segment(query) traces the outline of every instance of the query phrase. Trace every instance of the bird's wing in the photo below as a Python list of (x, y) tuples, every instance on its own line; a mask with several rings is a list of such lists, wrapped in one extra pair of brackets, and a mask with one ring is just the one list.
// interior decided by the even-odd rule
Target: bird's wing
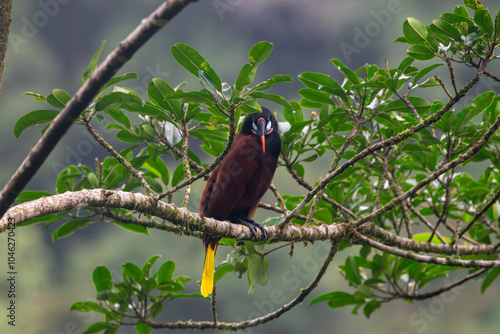
[(255, 183), (254, 176), (259, 166), (258, 162), (254, 158), (250, 159), (244, 150), (239, 150), (236, 141), (233, 148), (213, 172), (206, 184), (200, 204), (200, 212), (209, 217), (221, 220), (227, 219), (233, 210), (242, 200), (247, 194), (246, 190), (249, 183)]

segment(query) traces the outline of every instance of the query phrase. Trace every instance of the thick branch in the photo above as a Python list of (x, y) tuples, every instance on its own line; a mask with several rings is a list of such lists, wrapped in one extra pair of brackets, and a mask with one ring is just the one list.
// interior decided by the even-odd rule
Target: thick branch
[[(168, 221), (184, 233), (198, 235), (194, 232), (204, 232), (217, 236), (238, 239), (252, 240), (251, 232), (247, 227), (202, 216), (170, 203), (166, 203), (140, 193), (127, 192), (115, 190), (94, 189), (66, 193), (42, 198), (12, 207), (0, 221), (0, 232), (5, 231), (9, 223), (19, 224), (28, 220), (50, 214), (84, 208), (90, 208), (102, 214), (104, 209), (120, 208), (155, 216)], [(382, 244), (372, 238), (382, 241), (384, 246), (393, 251), (403, 252), (407, 254), (416, 255), (411, 252), (421, 252), (434, 253), (442, 255), (453, 255), (456, 251), (456, 247), (446, 244), (438, 244), (423, 242), (401, 237), (371, 224), (364, 225), (354, 231), (352, 223), (341, 224), (302, 226), (290, 224), (281, 229), (277, 226), (267, 227), (270, 242), (311, 241), (335, 239), (336, 240), (347, 240), (369, 245), (373, 243)], [(500, 251), (493, 245), (482, 245), (458, 246), (461, 255), (483, 255), (496, 254)], [(493, 267), (492, 261), (481, 262), (473, 261), (450, 262), (445, 264), (471, 267), (478, 266)], [(151, 221), (136, 223), (142, 226), (164, 230), (171, 230), (171, 226), (161, 223)], [(434, 256), (416, 257), (417, 261), (434, 263)], [(127, 220), (127, 223), (134, 224), (134, 220)], [(108, 215), (111, 219), (114, 215)]]
[(12, 8), (13, 0), (0, 0), (0, 93), (2, 86), (2, 80), (3, 74), (5, 67), (5, 57), (7, 49), (9, 32), (10, 32), (10, 26), (12, 19)]
[[(0, 233), (7, 228), (9, 222), (17, 225), (28, 220), (50, 214), (84, 208), (120, 208), (151, 215), (156, 216), (182, 228), (189, 233), (196, 231), (205, 232), (211, 235), (236, 239), (252, 240), (252, 236), (248, 227), (220, 221), (194, 213), (170, 203), (166, 203), (140, 193), (127, 192), (115, 190), (94, 189), (65, 193), (48, 197), (43, 197), (36, 200), (20, 204), (11, 208), (0, 221)], [(268, 227), (268, 240), (273, 242), (284, 241), (307, 241), (326, 240), (334, 238), (345, 238), (346, 226), (342, 225), (324, 225), (306, 227), (291, 225), (282, 230), (275, 227)], [(151, 223), (153, 228), (161, 223)], [(257, 239), (260, 239), (260, 231), (257, 231)]]
[(134, 31), (129, 34), (120, 44), (89, 77), (89, 78), (66, 105), (59, 115), (55, 118), (46, 132), (34, 147), (2, 190), (0, 194), (0, 217), (4, 214), (18, 195), (38, 170), (52, 150), (81, 113), (85, 110), (102, 87), (145, 43), (171, 19), (190, 3), (196, 0), (172, 0), (162, 4), (149, 16), (141, 21)]

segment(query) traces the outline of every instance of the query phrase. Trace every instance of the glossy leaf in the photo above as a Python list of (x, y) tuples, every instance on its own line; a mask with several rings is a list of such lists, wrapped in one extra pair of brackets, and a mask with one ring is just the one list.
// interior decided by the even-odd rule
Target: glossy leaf
[(196, 77), (199, 77), (199, 71), (201, 70), (211, 79), (218, 91), (221, 91), (222, 84), (220, 79), (207, 61), (198, 51), (191, 47), (185, 44), (181, 43), (177, 43), (171, 47), (171, 52), (174, 58), (179, 64)]
[(244, 86), (248, 86), (253, 82), (256, 72), (258, 65), (264, 61), (268, 57), (271, 52), (273, 48), (273, 44), (265, 41), (263, 41), (254, 45), (249, 52), (248, 56), (250, 60), (250, 63), (246, 64), (242, 67), (236, 80), (235, 87), (237, 90), (241, 90)]
[(18, 120), (14, 126), (14, 134), (18, 139), (20, 135), (26, 128), (40, 124), (50, 122), (60, 113), (55, 110), (35, 110), (25, 115)]
[(100, 266), (95, 268), (92, 276), (92, 278), (97, 292), (100, 292), (104, 290), (111, 290), (113, 286), (112, 278), (111, 273), (108, 268), (104, 266)]
[(254, 285), (258, 284), (263, 285), (267, 284), (268, 280), (268, 269), (269, 267), (267, 258), (260, 255), (261, 254), (253, 253), (247, 257), (248, 261), (248, 271), (249, 281)]
[(434, 54), (427, 46), (421, 45), (411, 45), (407, 50), (407, 54), (411, 57), (415, 59), (423, 61), (432, 59), (435, 55)]
[(434, 20), (433, 21), (433, 25), (430, 27), (435, 29), (432, 30), (434, 31), (441, 34), (445, 36), (451, 37), (454, 41), (460, 42), (461, 40), (461, 34), (458, 29), (453, 26), (446, 21), (447, 20), (440, 19), (436, 19)]
[(410, 17), (403, 23), (403, 31), (406, 38), (410, 43), (415, 44), (419, 44), (424, 42), (426, 38), (427, 31), (424, 25), (418, 20), (414, 18)]
[(106, 40), (101, 43), (101, 45), (92, 57), (89, 63), (89, 65), (86, 71), (83, 75), (82, 80), (82, 85), (86, 82), (90, 75), (90, 74), (96, 70), (99, 59), (104, 47), (107, 43), (108, 41)]
[(276, 103), (288, 108), (292, 109), (291, 105), (290, 104), (286, 99), (281, 96), (275, 94), (271, 94), (260, 92), (253, 92), (249, 95), (255, 98), (257, 98), (269, 100)]
[(72, 234), (78, 230), (87, 227), (89, 223), (89, 219), (76, 219), (69, 222), (65, 223), (53, 232), (52, 237), (53, 241), (57, 240), (58, 239), (66, 237)]

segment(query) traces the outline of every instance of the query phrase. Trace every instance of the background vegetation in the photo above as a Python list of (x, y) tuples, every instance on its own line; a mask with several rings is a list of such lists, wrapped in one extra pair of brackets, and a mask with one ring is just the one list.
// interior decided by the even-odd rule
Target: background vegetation
[[(154, 75), (173, 83), (187, 80), (192, 85), (197, 85), (197, 80), (190, 77), (175, 63), (170, 54), (170, 47), (177, 42), (189, 44), (202, 52), (222, 78), (235, 78), (251, 46), (262, 39), (274, 42), (274, 51), (268, 60), (260, 66), (256, 82), (284, 73), (296, 77), (300, 72), (317, 71), (328, 73), (340, 81), (340, 77), (328, 60), (337, 57), (354, 69), (369, 61), (383, 67), (386, 58), (397, 64), (405, 57), (405, 45), (393, 44), (393, 40), (401, 34), (401, 23), (409, 16), (417, 17), (426, 24), (439, 12), (449, 11), (456, 3), (452, 1), (440, 1), (438, 9), (433, 1), (414, 2), (401, 0), (395, 14), (390, 13), (386, 21), (379, 21), (381, 11), (389, 11), (396, 1), (354, 1), (339, 4), (328, 1), (258, 1), (239, 3), (222, 13), (217, 11), (216, 2), (201, 2), (188, 8), (146, 46), (121, 72), (138, 72), (140, 77), (130, 88), (146, 93), (146, 84)], [(69, 304), (94, 297), (94, 288), (91, 283), (91, 271), (98, 263), (120, 272), (123, 262), (143, 263), (153, 254), (161, 254), (164, 260), (182, 256), (183, 261), (177, 261), (177, 271), (195, 277), (200, 275), (202, 256), (199, 240), (188, 238), (179, 239), (166, 233), (154, 233), (150, 236), (141, 236), (98, 223), (68, 238), (52, 242), (51, 235), (55, 227), (47, 229), (42, 226), (26, 229), (18, 229), (20, 278), (20, 330), (30, 333), (71, 333), (87, 327), (93, 314), (80, 314), (69, 311)], [(105, 38), (115, 46), (138, 21), (156, 6), (156, 2), (122, 2), (120, 15), (115, 14), (116, 4), (89, 1), (84, 3), (70, 2), (59, 7), (58, 12), (30, 32), (30, 26), (44, 9), (36, 4), (17, 2), (0, 106), (4, 128), (2, 132), (3, 180), (7, 180), (40, 134), (37, 128), (26, 130), (18, 142), (11, 133), (16, 120), (28, 111), (40, 108), (32, 98), (22, 95), (26, 90), (48, 94), (56, 86), (71, 92), (77, 90), (91, 54)], [(479, 283), (471, 282), (455, 292), (454, 298), (442, 309), (432, 300), (411, 304), (400, 301), (393, 302), (373, 314), (370, 320), (349, 314), (350, 309), (340, 309), (333, 312), (323, 304), (297, 308), (280, 321), (253, 330), (257, 332), (299, 332), (308, 330), (323, 331), (333, 326), (340, 331), (380, 333), (390, 332), (403, 333), (450, 331), (461, 333), (472, 331), (493, 332), (498, 326), (494, 301), (498, 295), (498, 286), (492, 285), (484, 296), (479, 293)], [(80, 162), (93, 166), (93, 156), (107, 157), (103, 149), (93, 144), (82, 129), (74, 127), (28, 188), (44, 190), (54, 186), (59, 164)], [(291, 273), (282, 290), (288, 298), (295, 295), (295, 289), (311, 280), (327, 251), (318, 244), (297, 252), (288, 263), (282, 260), (286, 256), (282, 253), (268, 259), (272, 264), (269, 277), (281, 280), (284, 273)], [(259, 288), (251, 298), (246, 296), (246, 281), (225, 278), (227, 287), (219, 299), (227, 301), (218, 305), (229, 317), (245, 319), (261, 311), (272, 287)], [(342, 277), (331, 267), (320, 289), (324, 292), (342, 288), (346, 284)], [(277, 86), (274, 91), (290, 99), (301, 99), (297, 92), (302, 86), (296, 79), (294, 84)], [(282, 192), (293, 193), (287, 174), (278, 172), (275, 183)], [(380, 30), (373, 30), (373, 36), (361, 43), (358, 31), (365, 31), (369, 22), (379, 23)], [(167, 316), (171, 320), (181, 319), (188, 306), (181, 304)], [(199, 184), (194, 191), (189, 210), (197, 211), (197, 198), (203, 185)], [(206, 302), (200, 300), (200, 317), (210, 318)], [(490, 82), (491, 86), (478, 88), (475, 95), (487, 90), (498, 90), (498, 84)], [(361, 52), (348, 55), (344, 52), (347, 43)], [(334, 260), (334, 265), (342, 265), (347, 254), (339, 254)], [(311, 182), (315, 182), (315, 170), (307, 170), (306, 177)], [(78, 146), (92, 148), (87, 151), (75, 151)], [(260, 212), (258, 219), (265, 219), (267, 212)], [(328, 157), (318, 169), (331, 163)], [(484, 3), (495, 12), (494, 3)], [(0, 261), (4, 262), (4, 252), (0, 252)]]

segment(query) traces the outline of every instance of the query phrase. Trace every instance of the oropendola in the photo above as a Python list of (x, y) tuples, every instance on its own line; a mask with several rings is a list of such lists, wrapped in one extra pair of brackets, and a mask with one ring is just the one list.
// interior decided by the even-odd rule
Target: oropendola
[[(252, 219), (262, 197), (268, 189), (274, 175), (281, 147), (281, 142), (278, 130), (278, 123), (272, 112), (267, 107), (262, 107), (262, 113), (252, 113), (246, 117), (240, 132), (236, 134), (232, 147), (222, 161), (214, 170), (208, 180), (202, 195), (200, 205), (200, 214), (219, 220), (228, 220), (232, 223), (244, 225), (249, 228), (254, 239), (257, 228), (261, 231), (263, 239), (267, 240), (267, 232), (264, 227)], [(214, 267), (214, 259), (217, 246), (220, 238), (204, 234), (203, 243), (205, 250), (205, 259), (201, 287), (201, 293), (205, 298), (213, 292)]]

